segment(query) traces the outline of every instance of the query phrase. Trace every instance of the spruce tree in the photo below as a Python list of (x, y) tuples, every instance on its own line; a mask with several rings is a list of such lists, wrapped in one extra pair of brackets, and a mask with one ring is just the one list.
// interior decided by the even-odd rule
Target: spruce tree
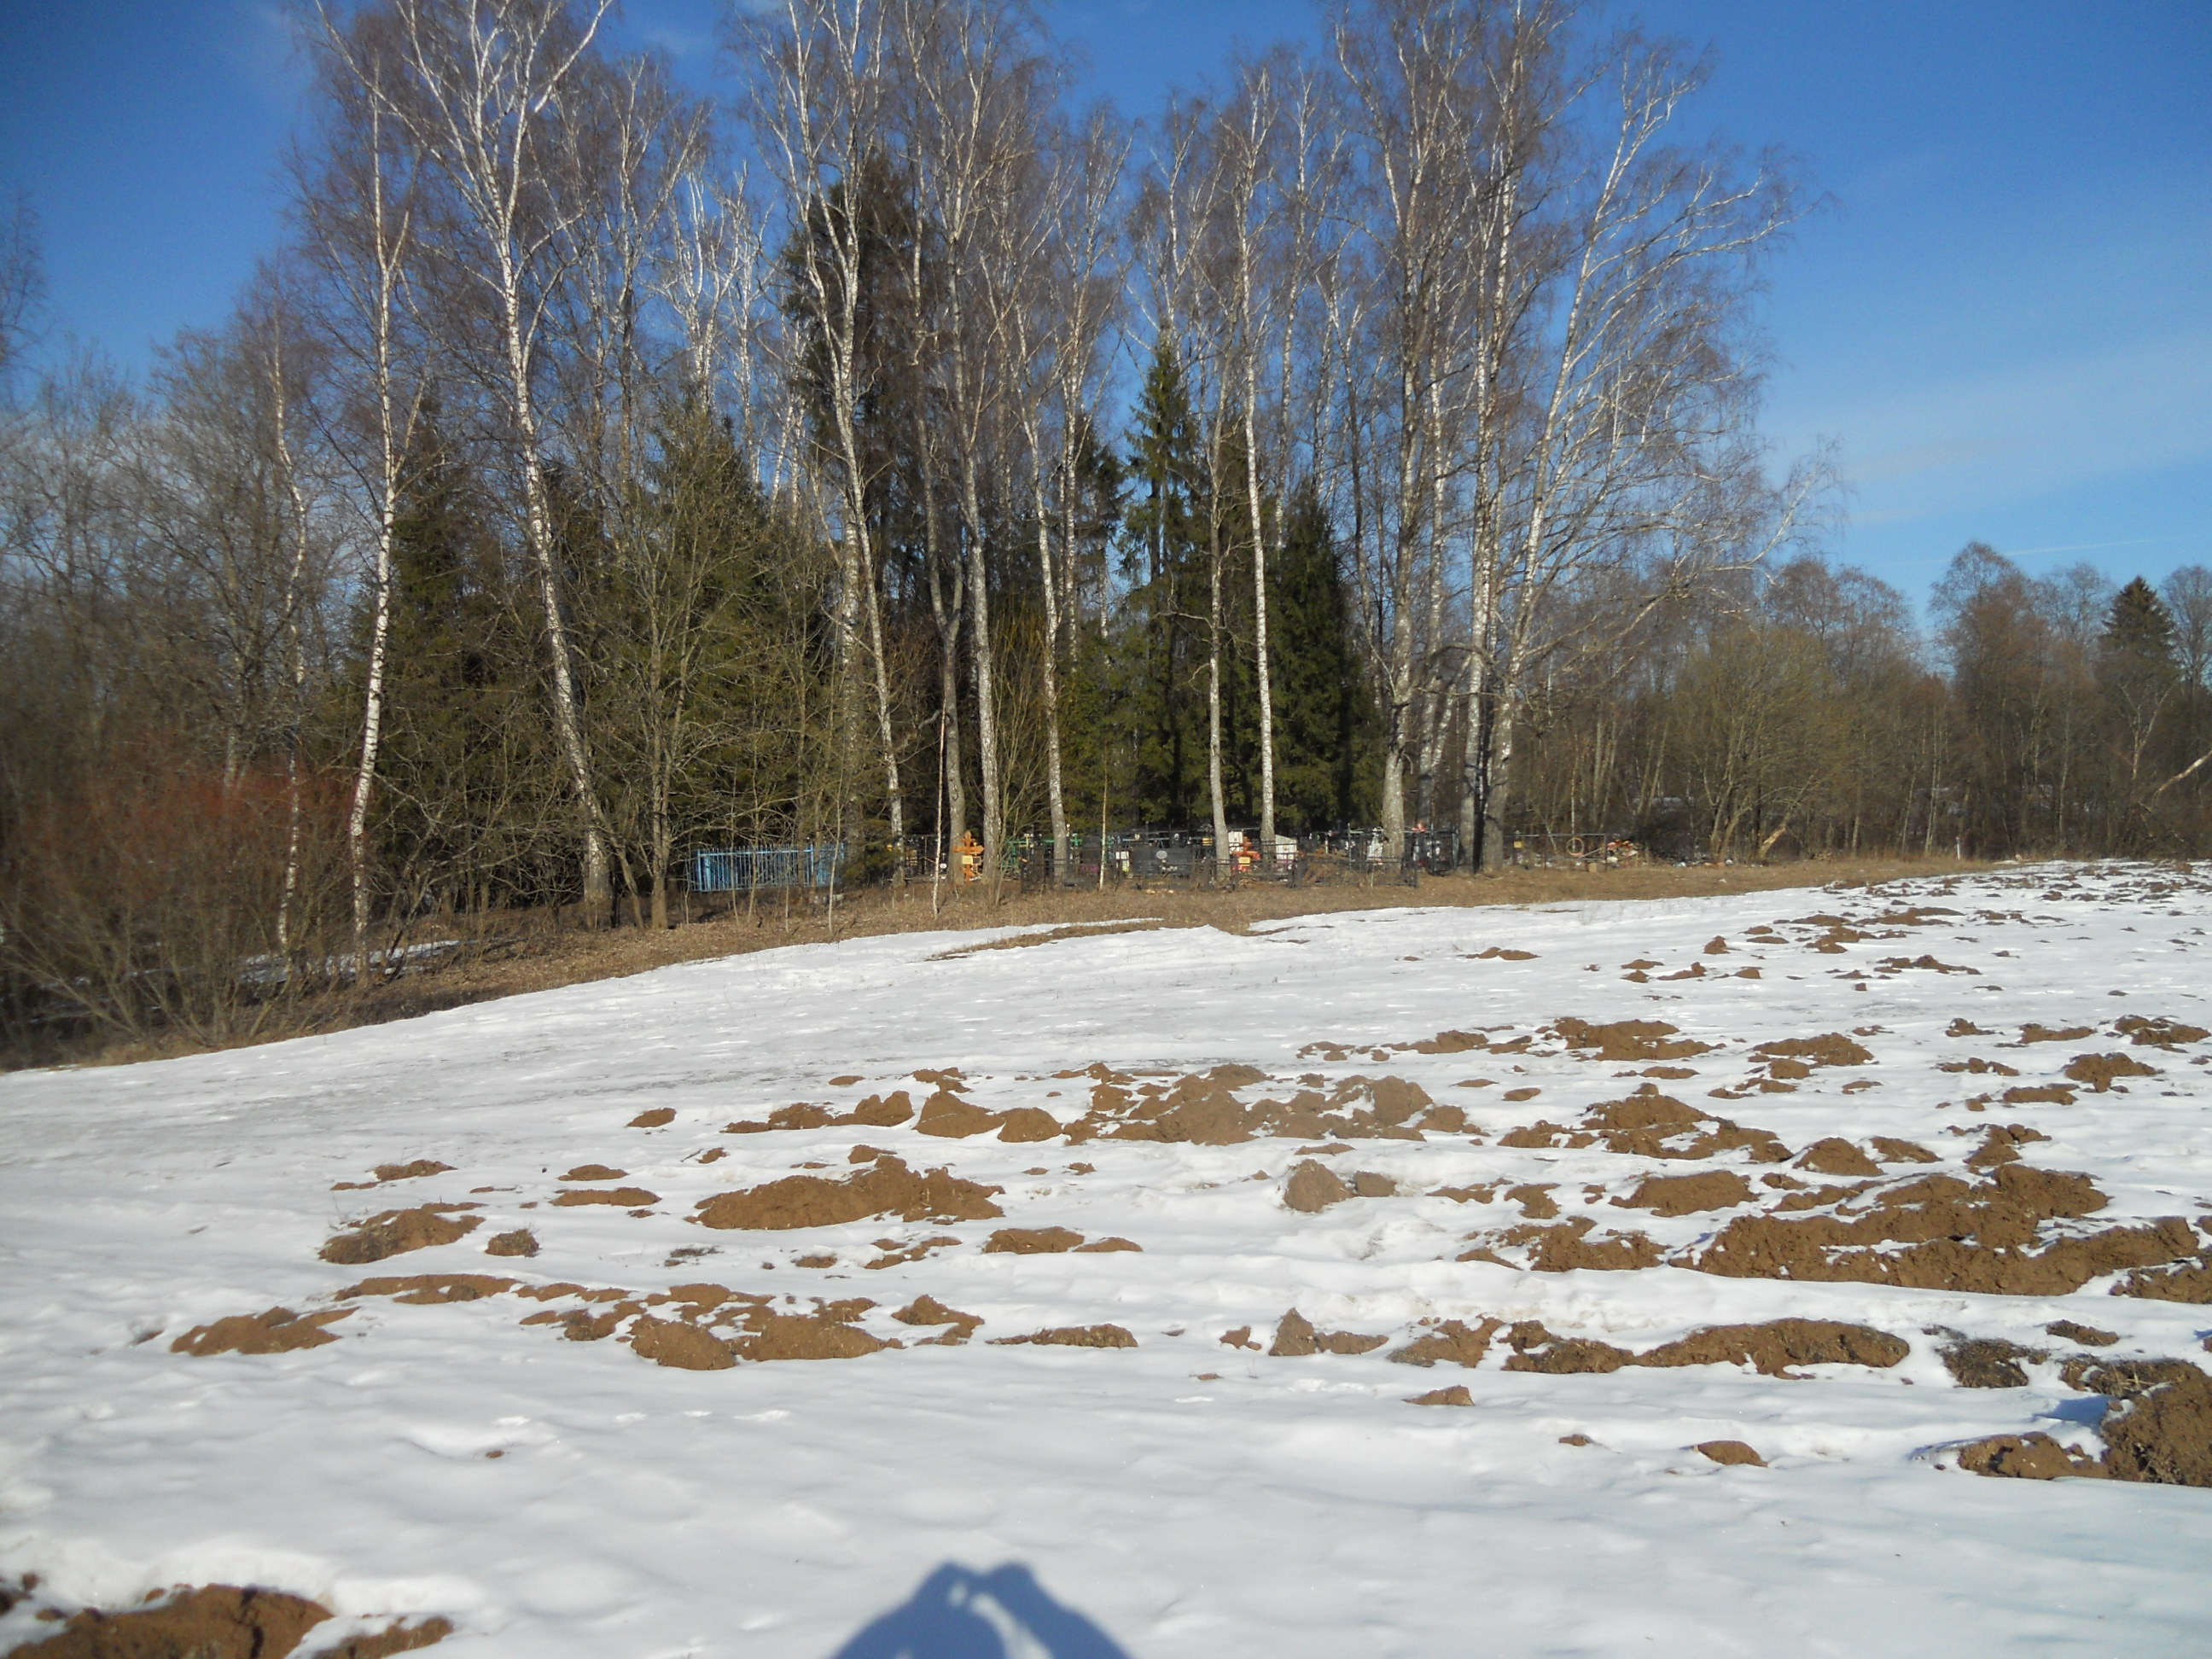
[(1127, 799), (1139, 821), (1187, 826), (1195, 819), (1204, 792), (1206, 744), (1202, 695), (1194, 687), (1204, 658), (1205, 544), (1201, 435), (1173, 343), (1160, 341), (1146, 373), (1133, 428), (1127, 474), (1133, 498), (1126, 523), (1124, 571), (1128, 591), (1117, 638), (1121, 727), (1133, 764)]
[(1328, 827), (1369, 823), (1374, 816), (1379, 776), (1378, 724), (1366, 678), (1360, 672), (1339, 554), (1327, 511), (1310, 480), (1293, 494), (1281, 549), (1271, 571), (1271, 665), (1274, 675), (1279, 820), (1285, 830), (1309, 833)]

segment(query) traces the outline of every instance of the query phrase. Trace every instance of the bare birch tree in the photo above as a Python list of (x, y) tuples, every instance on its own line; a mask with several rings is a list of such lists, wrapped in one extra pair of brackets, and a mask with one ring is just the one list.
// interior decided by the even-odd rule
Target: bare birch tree
[(549, 325), (561, 300), (580, 222), (589, 207), (558, 173), (567, 109), (613, 0), (594, 0), (580, 22), (566, 0), (392, 0), (396, 25), (395, 55), (406, 71), (404, 86), (394, 88), (394, 113), (443, 185), (453, 208), (446, 269), (488, 313), (494, 338), (484, 376), (497, 398), (521, 491), (526, 546), (535, 579), (551, 675), (554, 730), (578, 817), (585, 914), (592, 925), (602, 925), (611, 914), (609, 848), (587, 745), (583, 702), (564, 605), (557, 526), (548, 483), (548, 428), (541, 404)]

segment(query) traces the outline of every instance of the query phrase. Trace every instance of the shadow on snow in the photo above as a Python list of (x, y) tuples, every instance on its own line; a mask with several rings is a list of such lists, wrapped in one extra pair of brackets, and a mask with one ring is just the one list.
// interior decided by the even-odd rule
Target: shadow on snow
[(1040, 1654), (1049, 1659), (1129, 1659), (1124, 1650), (1089, 1619), (1053, 1600), (1026, 1566), (1011, 1563), (983, 1574), (949, 1562), (932, 1571), (905, 1603), (875, 1619), (839, 1650), (834, 1659), (1027, 1659)]

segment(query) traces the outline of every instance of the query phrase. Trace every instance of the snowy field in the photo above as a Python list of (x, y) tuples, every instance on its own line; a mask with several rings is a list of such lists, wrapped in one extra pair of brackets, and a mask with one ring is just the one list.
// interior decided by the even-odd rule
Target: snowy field
[[(54, 1633), (42, 1612), (125, 1607), (171, 1585), (264, 1585), (334, 1610), (298, 1651), (398, 1620), (452, 1621), (438, 1654), (466, 1656), (1188, 1656), (2204, 1653), (2212, 1603), (2212, 1490), (2124, 1479), (1984, 1479), (1960, 1464), (1967, 1442), (2044, 1433), (2037, 1456), (2125, 1462), (2107, 1365), (2205, 1358), (2212, 1298), (2212, 879), (2164, 867), (2111, 865), (1680, 902), (1343, 913), (1255, 928), (890, 936), (677, 967), (343, 1034), (159, 1064), (0, 1077), (0, 1581), (40, 1580), (0, 1624), (0, 1652)], [(1716, 1462), (1709, 1443), (1741, 1443), (1763, 1462)]]

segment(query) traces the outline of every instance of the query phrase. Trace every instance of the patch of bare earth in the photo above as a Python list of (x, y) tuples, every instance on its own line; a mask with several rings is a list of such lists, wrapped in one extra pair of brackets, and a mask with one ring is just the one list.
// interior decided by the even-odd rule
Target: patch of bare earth
[(351, 1229), (328, 1240), (319, 1253), (324, 1261), (343, 1265), (363, 1265), (396, 1255), (457, 1242), (480, 1224), (481, 1218), (462, 1213), (482, 1206), (473, 1204), (423, 1206), (410, 1209), (386, 1212), (354, 1224)]
[(709, 1228), (783, 1231), (836, 1224), (893, 1213), (908, 1221), (927, 1218), (941, 1221), (992, 1219), (1004, 1213), (990, 1199), (1004, 1189), (960, 1179), (944, 1168), (917, 1174), (895, 1156), (884, 1155), (872, 1165), (841, 1180), (797, 1175), (701, 1201), (694, 1219)]
[[(179, 1590), (156, 1605), (118, 1613), (87, 1608), (66, 1618), (57, 1634), (13, 1650), (18, 1655), (49, 1659), (283, 1659), (299, 1651), (312, 1629), (334, 1617), (329, 1609), (308, 1599), (271, 1589), (214, 1585)], [(380, 1659), (434, 1645), (453, 1632), (453, 1625), (441, 1617), (414, 1625), (395, 1624), (385, 1631), (313, 1649), (305, 1659)]]

